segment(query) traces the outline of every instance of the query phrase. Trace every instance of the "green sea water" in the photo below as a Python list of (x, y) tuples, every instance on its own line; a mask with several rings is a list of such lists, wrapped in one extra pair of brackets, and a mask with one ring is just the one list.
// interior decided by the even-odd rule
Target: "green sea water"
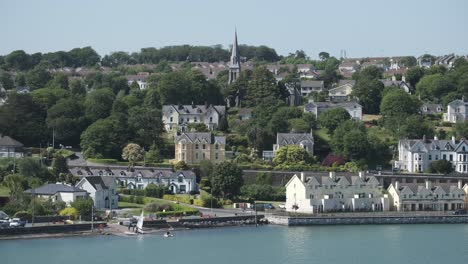
[(0, 241), (0, 263), (69, 264), (99, 263), (112, 264), (147, 263), (201, 263), (205, 264), (224, 263), (286, 263), (290, 264), (321, 263), (363, 263), (394, 264), (398, 263), (413, 264), (444, 263), (468, 263), (468, 225), (383, 225), (337, 226), (284, 227), (276, 226), (218, 228), (181, 231), (174, 232), (175, 236), (171, 238), (165, 238), (159, 234), (128, 237), (108, 236)]

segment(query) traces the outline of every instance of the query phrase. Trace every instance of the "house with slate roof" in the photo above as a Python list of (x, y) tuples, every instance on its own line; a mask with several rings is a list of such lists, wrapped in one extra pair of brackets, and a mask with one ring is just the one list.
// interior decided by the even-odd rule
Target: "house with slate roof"
[(184, 132), (188, 131), (188, 125), (191, 124), (202, 123), (206, 125), (208, 129), (213, 130), (217, 128), (222, 117), (225, 115), (226, 107), (221, 105), (217, 106), (209, 105), (164, 105), (162, 111), (162, 120), (164, 124), (166, 132), (175, 131), (180, 131)]
[(451, 140), (440, 140), (436, 137), (433, 139), (411, 139), (399, 140), (398, 149), (399, 156), (397, 161), (395, 161), (395, 167), (401, 170), (412, 172), (422, 172), (428, 169), (430, 163), (442, 159), (446, 160), (451, 162), (456, 172), (464, 173), (468, 173), (468, 141), (463, 138), (457, 141), (453, 136)]
[(324, 81), (306, 80), (302, 80), (300, 84), (301, 88), (301, 92), (302, 96), (309, 96), (310, 93), (315, 92), (319, 92), (323, 91), (324, 87)]
[(299, 176), (295, 175), (290, 179), (286, 185), (286, 211), (291, 212), (314, 213), (341, 211), (389, 211), (389, 199), (387, 194), (383, 194), (383, 187), (374, 176), (367, 176), (364, 172), (360, 172), (358, 176), (352, 175), (337, 176), (335, 172), (330, 172), (329, 175), (307, 175), (302, 172)]
[(188, 164), (194, 164), (198, 163), (203, 160), (209, 160), (214, 163), (218, 163), (225, 160), (225, 152), (226, 138), (223, 136), (216, 136), (209, 132), (199, 133), (201, 132), (190, 132), (184, 133), (185, 132), (175, 137), (175, 162), (184, 161)]
[(93, 200), (94, 202), (94, 206), (98, 209), (118, 209), (118, 198), (116, 180), (115, 176), (88, 176), (83, 178), (74, 186), (86, 191)]
[(56, 201), (62, 201), (69, 205), (73, 202), (80, 198), (84, 198), (88, 196), (88, 191), (66, 184), (58, 183), (56, 184), (47, 184), (37, 188), (27, 190), (24, 192), (33, 195), (37, 198), (41, 198), (50, 199), (55, 202)]
[(401, 211), (423, 211), (427, 210), (432, 211), (445, 211), (456, 210), (465, 208), (465, 201), (466, 193), (462, 186), (462, 180), (459, 180), (458, 183), (433, 183), (427, 179), (424, 183), (400, 183), (397, 181), (391, 184), (388, 188), (388, 193), (390, 196), (390, 202), (392, 210)]
[(0, 158), (10, 158), (14, 157), (19, 158), (23, 157), (23, 144), (15, 140), (8, 136), (0, 135)]
[(468, 112), (468, 102), (465, 102), (463, 97), (460, 101), (459, 99), (453, 101), (448, 104), (447, 108), (447, 112), (443, 114), (443, 118), (444, 122), (457, 123), (464, 122), (467, 120)]
[(348, 82), (342, 84), (335, 88), (330, 89), (328, 95), (330, 99), (330, 101), (335, 102), (339, 102), (348, 101), (351, 97), (354, 85), (352, 82)]
[(273, 151), (265, 150), (263, 152), (263, 160), (273, 160), (276, 153), (282, 146), (289, 145), (295, 145), (305, 149), (313, 157), (314, 138), (311, 131), (310, 133), (277, 133), (277, 137), (276, 144), (273, 145)]
[(304, 112), (314, 114), (318, 119), (318, 116), (322, 113), (335, 108), (342, 108), (346, 110), (350, 115), (352, 119), (357, 120), (362, 120), (362, 106), (356, 102), (341, 102), (337, 103), (329, 102), (316, 102), (310, 101), (310, 102), (304, 105)]
[(89, 176), (115, 177), (118, 186), (122, 188), (133, 189), (145, 189), (150, 184), (154, 184), (160, 186), (166, 186), (174, 193), (187, 193), (197, 191), (198, 187), (196, 183), (196, 176), (194, 172), (190, 171), (180, 171), (174, 172), (168, 169), (155, 168), (149, 167), (137, 167), (130, 170), (126, 167), (122, 166), (113, 166), (111, 167), (78, 167), (70, 168), (70, 173), (75, 176), (81, 178)]
[(421, 114), (426, 115), (430, 115), (439, 114), (443, 113), (443, 106), (440, 104), (429, 102), (423, 102), (423, 103), (420, 109)]

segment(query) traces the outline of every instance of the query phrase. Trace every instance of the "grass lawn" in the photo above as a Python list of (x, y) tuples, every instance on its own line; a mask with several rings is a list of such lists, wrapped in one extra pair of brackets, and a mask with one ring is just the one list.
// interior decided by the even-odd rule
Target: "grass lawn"
[(325, 128), (322, 128), (315, 130), (315, 135), (319, 137), (325, 141), (328, 142), (331, 140), (330, 137), (331, 136), (327, 133), (327, 129)]
[(390, 141), (394, 140), (394, 138), (390, 131), (389, 131), (384, 128), (376, 126), (375, 126), (368, 128), (368, 131), (369, 135), (373, 135), (380, 139), (382, 141)]
[(364, 122), (368, 122), (373, 120), (377, 120), (380, 119), (381, 116), (379, 115), (372, 115), (364, 114), (363, 117), (362, 121)]
[(141, 204), (140, 204), (124, 202), (120, 202), (119, 200), (118, 205), (119, 209), (132, 208), (142, 208), (145, 206)]
[(8, 197), (9, 195), (9, 189), (6, 187), (0, 185), (0, 197)]

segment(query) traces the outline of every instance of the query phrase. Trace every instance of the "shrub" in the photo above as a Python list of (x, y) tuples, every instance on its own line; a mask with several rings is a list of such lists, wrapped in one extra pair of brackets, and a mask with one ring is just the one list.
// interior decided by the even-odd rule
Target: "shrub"
[(156, 203), (154, 202), (150, 202), (152, 203), (148, 203), (145, 207), (145, 211), (151, 212), (155, 213), (153, 212), (165, 211), (163, 210), (169, 211), (172, 209), (171, 205), (167, 203), (161, 204)]
[(78, 211), (79, 215), (84, 216), (82, 217), (90, 216), (92, 212), (92, 206), (94, 205), (94, 201), (90, 198), (89, 197), (87, 198), (82, 198), (78, 199), (71, 203), (71, 206), (75, 208)]
[(175, 216), (177, 217), (184, 216), (199, 215), (199, 211), (195, 209), (191, 210), (179, 211), (174, 211), (158, 212), (155, 214), (159, 217), (168, 217)]
[(140, 204), (144, 204), (144, 201), (143, 196), (136, 196), (135, 199), (135, 203)]
[(72, 207), (69, 207), (64, 209), (59, 212), (59, 215), (64, 216), (69, 216), (71, 221), (72, 220), (78, 219), (79, 215), (79, 214), (78, 210)]
[(19, 218), (23, 221), (25, 221), (25, 220), (29, 222), (33, 221), (32, 220), (32, 214), (30, 212), (24, 211), (19, 211), (15, 213), (13, 217), (15, 218)]

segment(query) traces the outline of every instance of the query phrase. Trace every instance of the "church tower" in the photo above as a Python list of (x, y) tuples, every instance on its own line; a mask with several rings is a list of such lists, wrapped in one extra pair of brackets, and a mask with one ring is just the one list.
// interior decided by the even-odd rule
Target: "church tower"
[(241, 67), (240, 62), (240, 58), (238, 46), (237, 37), (237, 30), (235, 30), (235, 37), (234, 42), (232, 48), (231, 56), (229, 64), (229, 77), (228, 84), (235, 82), (238, 77), (240, 73)]

